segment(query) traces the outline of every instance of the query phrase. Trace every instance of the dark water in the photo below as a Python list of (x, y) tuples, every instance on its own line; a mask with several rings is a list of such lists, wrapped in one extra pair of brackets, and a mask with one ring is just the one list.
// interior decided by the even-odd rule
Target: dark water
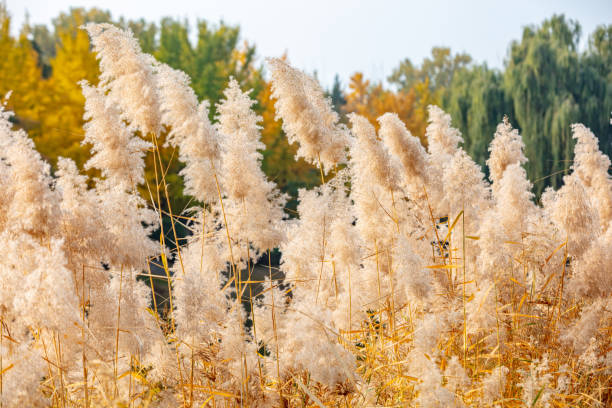
[[(281, 285), (282, 288), (288, 288), (288, 285), (283, 284), (284, 278), (284, 273), (279, 270), (278, 265), (273, 263), (271, 268), (266, 265), (258, 264), (252, 264), (250, 270), (246, 268), (240, 271), (240, 282), (247, 282), (241, 284), (242, 290), (241, 302), (248, 316), (251, 310), (251, 296), (254, 302), (260, 298), (263, 290), (269, 288), (269, 282), (264, 289), (264, 283), (271, 278), (274, 285)], [(152, 260), (149, 265), (153, 278), (145, 277), (143, 279), (150, 287), (152, 279), (155, 298), (155, 303), (152, 307), (157, 306), (157, 312), (164, 316), (168, 313), (170, 306), (168, 281), (166, 273), (160, 260)], [(221, 273), (223, 277), (220, 287), (223, 287), (229, 280), (232, 273), (229, 268)], [(236, 286), (234, 281), (226, 291), (231, 298), (236, 300)]]

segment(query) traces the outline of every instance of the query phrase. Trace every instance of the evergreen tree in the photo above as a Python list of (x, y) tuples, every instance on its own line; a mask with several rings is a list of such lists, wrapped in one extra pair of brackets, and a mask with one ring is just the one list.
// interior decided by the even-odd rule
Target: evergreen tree
[(442, 102), (444, 109), (453, 117), (453, 125), (461, 129), (465, 141), (463, 146), (470, 156), (486, 170), (485, 162), (488, 156), (488, 147), (493, 137), (497, 124), (501, 122), (504, 114), (513, 119), (512, 106), (502, 86), (502, 73), (496, 70), (489, 69), (486, 64), (462, 68), (456, 72), (450, 85), (444, 94)]
[[(527, 156), (529, 161), (526, 165), (528, 175), (531, 180), (535, 181), (559, 171), (568, 168), (573, 146), (569, 124), (579, 120), (579, 109), (576, 98), (578, 66), (578, 57), (577, 47), (580, 34), (580, 27), (575, 21), (567, 21), (561, 16), (556, 16), (549, 20), (545, 21), (542, 27), (525, 27), (522, 40), (513, 42), (504, 78), (505, 89), (512, 99), (518, 126), (525, 142)], [(558, 187), (562, 174), (552, 175), (550, 182), (554, 187)], [(537, 183), (535, 188), (538, 193), (543, 190), (545, 183)]]
[(189, 26), (187, 21), (181, 21), (170, 18), (162, 18), (160, 25), (159, 45), (154, 53), (155, 57), (160, 61), (172, 66), (173, 68), (182, 70), (190, 74), (194, 69), (194, 52), (191, 44), (189, 40)]
[(347, 103), (338, 74), (335, 74), (334, 81), (331, 92), (329, 93), (330, 99), (331, 97), (332, 106), (337, 113), (342, 114), (342, 110), (343, 106)]
[(517, 123), (525, 140), (528, 162), (526, 166), (529, 177), (535, 184), (535, 191), (540, 194), (548, 183), (557, 189), (571, 165), (574, 143), (569, 125), (581, 121), (599, 137), (603, 152), (610, 153), (610, 138), (609, 115), (612, 108), (610, 96), (612, 85), (609, 75), (609, 68), (603, 66), (610, 51), (610, 41), (605, 42), (606, 35), (599, 31), (589, 51), (582, 55), (577, 51), (582, 29), (578, 23), (561, 15), (547, 20), (539, 27), (525, 27), (521, 41), (512, 43), (504, 77), (504, 88), (512, 100)]
[(425, 58), (422, 62), (420, 66), (416, 66), (408, 59), (404, 59), (388, 78), (389, 82), (396, 85), (402, 90), (407, 91), (419, 82), (429, 81), (429, 86), (432, 91), (443, 89), (450, 85), (455, 72), (461, 68), (467, 66), (473, 59), (467, 54), (463, 53), (452, 55), (450, 48), (444, 47), (433, 47), (431, 53), (431, 58)]

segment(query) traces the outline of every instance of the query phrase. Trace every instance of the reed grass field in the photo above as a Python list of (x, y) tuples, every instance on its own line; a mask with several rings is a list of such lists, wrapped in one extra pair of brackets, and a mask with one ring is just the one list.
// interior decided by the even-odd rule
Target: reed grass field
[[(285, 210), (288, 198), (262, 171), (261, 117), (255, 113), (250, 92), (231, 80), (211, 122), (208, 101), (199, 102), (186, 75), (142, 52), (132, 33), (108, 24), (86, 24), (101, 71), (97, 86), (82, 80), (85, 109), (84, 143), (91, 147), (91, 157), (82, 172), (71, 159), (61, 158), (53, 171), (24, 130), (16, 130), (5, 102), (0, 113), (0, 277), (0, 408), (25, 407), (612, 407), (612, 182), (609, 158), (600, 151), (597, 136), (581, 124), (571, 125), (575, 142), (574, 159), (561, 187), (535, 197), (523, 166), (527, 161), (521, 136), (506, 117), (497, 127), (484, 170), (461, 147), (463, 139), (447, 112), (430, 105), (425, 147), (392, 111), (379, 117), (376, 124), (354, 113), (344, 125), (316, 80), (282, 59), (267, 59), (277, 115), (290, 142), (299, 145), (296, 156), (319, 168), (321, 185), (300, 191), (296, 215)], [(169, 208), (167, 166), (159, 153), (163, 145), (172, 148), (192, 204), (186, 211)], [(155, 184), (145, 182), (145, 155), (152, 155)], [(178, 226), (192, 231), (186, 240), (176, 235)], [(280, 253), (280, 264), (271, 261), (274, 253)], [(154, 261), (163, 274), (150, 271)]]

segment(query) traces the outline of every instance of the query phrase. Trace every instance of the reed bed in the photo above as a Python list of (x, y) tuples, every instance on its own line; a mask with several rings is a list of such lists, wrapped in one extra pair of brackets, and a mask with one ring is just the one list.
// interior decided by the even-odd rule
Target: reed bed
[[(290, 141), (298, 144), (297, 155), (320, 169), (321, 186), (299, 192), (298, 217), (286, 217), (287, 197), (261, 171), (260, 121), (248, 92), (231, 79), (211, 123), (208, 101), (198, 102), (186, 75), (143, 53), (131, 33), (107, 24), (88, 24), (87, 29), (101, 67), (100, 84), (81, 83), (86, 100), (85, 142), (93, 147), (85, 170), (94, 169), (100, 176), (90, 181), (70, 159), (60, 159), (54, 173), (23, 130), (14, 130), (5, 106), (0, 114), (0, 232), (2, 239), (0, 306), (0, 407), (462, 407), (603, 407), (612, 404), (612, 184), (609, 158), (599, 151), (597, 138), (584, 125), (574, 124), (575, 157), (559, 191), (547, 190), (536, 203), (524, 169), (523, 141), (506, 117), (499, 125), (489, 149), (488, 178), (460, 146), (463, 137), (443, 110), (430, 106), (425, 148), (393, 112), (378, 118), (378, 130), (362, 116), (349, 115), (349, 127), (341, 123), (317, 81), (280, 59), (268, 59), (277, 114)], [(167, 167), (160, 154), (162, 133), (182, 164), (186, 193), (194, 197), (194, 206), (181, 214), (169, 207)], [(154, 156), (155, 185), (144, 183), (146, 154)], [(251, 279), (256, 260), (268, 266), (266, 280)], [(194, 233), (181, 242), (175, 229), (180, 222)], [(166, 276), (150, 273), (151, 260), (158, 260)], [(165, 300), (154, 296), (156, 284), (168, 287)], [(271, 251), (281, 252), (280, 267), (271, 263)], [(171, 217), (170, 231), (163, 231), (163, 217)], [(144, 185), (149, 196), (145, 200), (137, 190)], [(161, 227), (160, 241), (149, 238)]]

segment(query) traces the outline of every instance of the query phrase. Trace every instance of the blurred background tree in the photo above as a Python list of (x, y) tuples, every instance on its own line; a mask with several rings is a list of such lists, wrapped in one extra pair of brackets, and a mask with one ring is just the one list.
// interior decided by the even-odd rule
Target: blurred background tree
[(382, 83), (371, 84), (369, 80), (365, 79), (362, 73), (358, 72), (351, 77), (349, 86), (350, 91), (346, 96), (346, 103), (343, 107), (344, 112), (355, 112), (365, 117), (378, 129), (377, 118), (387, 112), (395, 112), (413, 134), (421, 139), (422, 143), (426, 145), (424, 135), (427, 124), (427, 105), (439, 103), (439, 92), (431, 90), (428, 77), (423, 81), (417, 81), (409, 88), (395, 91), (385, 88)]
[[(270, 99), (270, 87), (264, 78), (263, 67), (256, 62), (256, 47), (240, 39), (240, 28), (222, 23), (215, 25), (202, 20), (196, 23), (197, 37), (193, 44), (191, 40), (188, 21), (169, 18), (162, 19), (159, 24), (142, 20), (114, 20), (109, 12), (98, 9), (73, 8), (54, 19), (50, 27), (44, 25), (24, 26), (18, 39), (11, 36), (9, 16), (4, 5), (0, 4), (0, 51), (4, 57), (0, 63), (0, 92), (3, 96), (9, 90), (13, 90), (8, 107), (15, 111), (17, 125), (27, 129), (43, 156), (54, 165), (60, 156), (72, 157), (81, 169), (89, 156), (88, 146), (82, 146), (84, 101), (78, 81), (84, 79), (95, 85), (99, 74), (98, 63), (90, 48), (88, 35), (78, 27), (88, 22), (109, 22), (132, 30), (144, 51), (173, 67), (185, 71), (192, 79), (192, 86), (199, 99), (210, 101), (210, 118), (214, 119), (217, 105), (230, 77), (236, 78), (244, 89), (252, 89), (251, 94), (258, 102), (255, 108), (263, 118), (263, 140), (269, 148), (264, 152), (264, 170), (284, 190), (296, 196), (298, 187), (315, 184), (319, 179), (315, 169), (304, 162), (294, 163), (293, 158), (296, 147), (289, 145), (275, 116), (274, 101)], [(172, 210), (180, 212), (189, 205), (189, 197), (184, 197), (182, 181), (178, 174), (182, 166), (171, 148), (161, 148), (162, 160), (168, 168), (167, 179), (170, 190)], [(154, 185), (154, 174), (151, 170), (146, 175), (150, 185)], [(152, 165), (153, 158), (151, 154), (146, 160)], [(160, 146), (164, 143), (165, 133), (160, 138)], [(148, 197), (147, 187), (143, 187), (143, 193)]]
[(497, 125), (505, 114), (514, 119), (512, 103), (502, 88), (502, 73), (497, 70), (489, 69), (486, 64), (461, 67), (454, 75), (453, 79), (443, 96), (442, 105), (452, 116), (453, 124), (462, 131), (464, 139), (464, 148), (476, 162), (484, 166), (485, 162), (488, 157), (488, 148), (494, 134)]
[[(463, 132), (464, 147), (477, 162), (484, 166), (488, 153), (487, 149), (497, 125), (506, 113), (521, 133), (526, 146), (528, 176), (534, 184), (534, 191), (538, 197), (547, 186), (560, 187), (563, 175), (569, 170), (573, 156), (574, 141), (571, 136), (571, 123), (582, 122), (599, 137), (601, 150), (609, 155), (612, 151), (612, 127), (609, 122), (612, 109), (612, 25), (598, 27), (588, 40), (588, 49), (580, 52), (581, 27), (578, 22), (556, 15), (537, 26), (525, 26), (521, 40), (512, 41), (503, 70), (491, 69), (485, 64), (475, 64), (468, 54), (452, 54), (449, 48), (433, 47), (431, 58), (425, 58), (419, 66), (407, 59), (401, 62), (387, 80), (398, 87), (396, 95), (412, 90), (427, 81), (435, 100), (452, 116), (453, 124)], [(357, 78), (353, 92), (357, 95), (363, 94), (363, 79)], [(359, 104), (351, 109), (359, 110)]]
[(451, 55), (451, 48), (443, 47), (433, 47), (431, 53), (431, 58), (425, 58), (422, 62), (420, 66), (415, 66), (408, 58), (401, 62), (388, 78), (389, 82), (398, 86), (400, 90), (407, 91), (411, 89), (418, 83), (422, 83), (428, 81), (429, 88), (433, 91), (441, 90), (449, 87), (456, 71), (470, 64), (473, 59), (466, 53)]
[(40, 65), (38, 63), (38, 55), (28, 37), (29, 33), (27, 25), (22, 28), (17, 38), (11, 37), (11, 21), (4, 4), (0, 2), (0, 61), (0, 98), (4, 99), (6, 94), (11, 91), (11, 96), (8, 101), (8, 107), (16, 113), (14, 120), (18, 126), (29, 130), (35, 128), (40, 116), (40, 106), (37, 101), (40, 95), (41, 79), (42, 74)]
[[(386, 82), (372, 82), (358, 71), (344, 83), (337, 75), (327, 94), (334, 108), (346, 124), (346, 113), (356, 112), (366, 117), (377, 127), (376, 118), (387, 111), (396, 112), (412, 133), (424, 142), (428, 104), (438, 104), (452, 115), (454, 125), (462, 131), (465, 140), (464, 147), (479, 164), (484, 165), (496, 126), (506, 113), (523, 136), (529, 161), (526, 168), (538, 194), (548, 185), (558, 186), (563, 175), (571, 165), (573, 144), (570, 123), (583, 122), (599, 137), (602, 152), (612, 154), (612, 129), (609, 121), (612, 108), (612, 25), (600, 26), (588, 37), (588, 48), (579, 51), (581, 29), (578, 23), (563, 16), (554, 16), (538, 26), (525, 27), (521, 39), (511, 42), (503, 70), (476, 63), (465, 53), (454, 54), (448, 47), (433, 47), (431, 56), (418, 63), (405, 59), (394, 69)], [(10, 19), (5, 6), (0, 3), (0, 94), (13, 90), (8, 106), (16, 112), (15, 123), (29, 132), (43, 155), (54, 165), (59, 155), (73, 158), (81, 168), (89, 156), (88, 147), (80, 144), (83, 137), (83, 99), (78, 81), (85, 79), (95, 84), (98, 76), (98, 65), (86, 34), (77, 28), (87, 22), (110, 22), (132, 30), (144, 51), (175, 68), (185, 71), (192, 79), (192, 86), (199, 99), (211, 101), (210, 117), (214, 119), (216, 106), (230, 77), (234, 77), (257, 101), (255, 108), (262, 117), (262, 139), (265, 144), (263, 168), (268, 176), (295, 199), (298, 188), (319, 183), (317, 171), (305, 162), (293, 160), (297, 146), (289, 145), (276, 116), (269, 82), (254, 45), (240, 38), (240, 27), (200, 20), (192, 27), (187, 20), (164, 18), (158, 22), (140, 20), (113, 19), (110, 12), (98, 9), (73, 8), (53, 19), (50, 26), (24, 24), (17, 37), (11, 36)], [(162, 148), (161, 154), (167, 174), (173, 212), (180, 212), (190, 205), (190, 198), (183, 195), (183, 185), (178, 173), (182, 166), (172, 148)], [(154, 175), (150, 170), (147, 175), (148, 184), (154, 186)], [(143, 186), (143, 193), (148, 197), (148, 190)], [(153, 156), (146, 158), (151, 165)], [(160, 143), (166, 138), (162, 133)]]
[(538, 26), (531, 26), (524, 29), (521, 41), (514, 41), (511, 45), (503, 81), (503, 89), (512, 101), (516, 120), (525, 140), (527, 157), (531, 160), (527, 163), (528, 176), (534, 181), (550, 176), (546, 183), (535, 182), (536, 193), (540, 193), (546, 185), (559, 186), (563, 175), (572, 163), (573, 143), (569, 124), (583, 121), (599, 138), (602, 151), (610, 155), (611, 149), (610, 108), (612, 104), (612, 81), (610, 75), (612, 67), (605, 64), (610, 52), (609, 34), (611, 26), (598, 28), (594, 35), (603, 41), (590, 39), (591, 46), (583, 54), (578, 51), (581, 29), (579, 23), (561, 16), (555, 16)]

